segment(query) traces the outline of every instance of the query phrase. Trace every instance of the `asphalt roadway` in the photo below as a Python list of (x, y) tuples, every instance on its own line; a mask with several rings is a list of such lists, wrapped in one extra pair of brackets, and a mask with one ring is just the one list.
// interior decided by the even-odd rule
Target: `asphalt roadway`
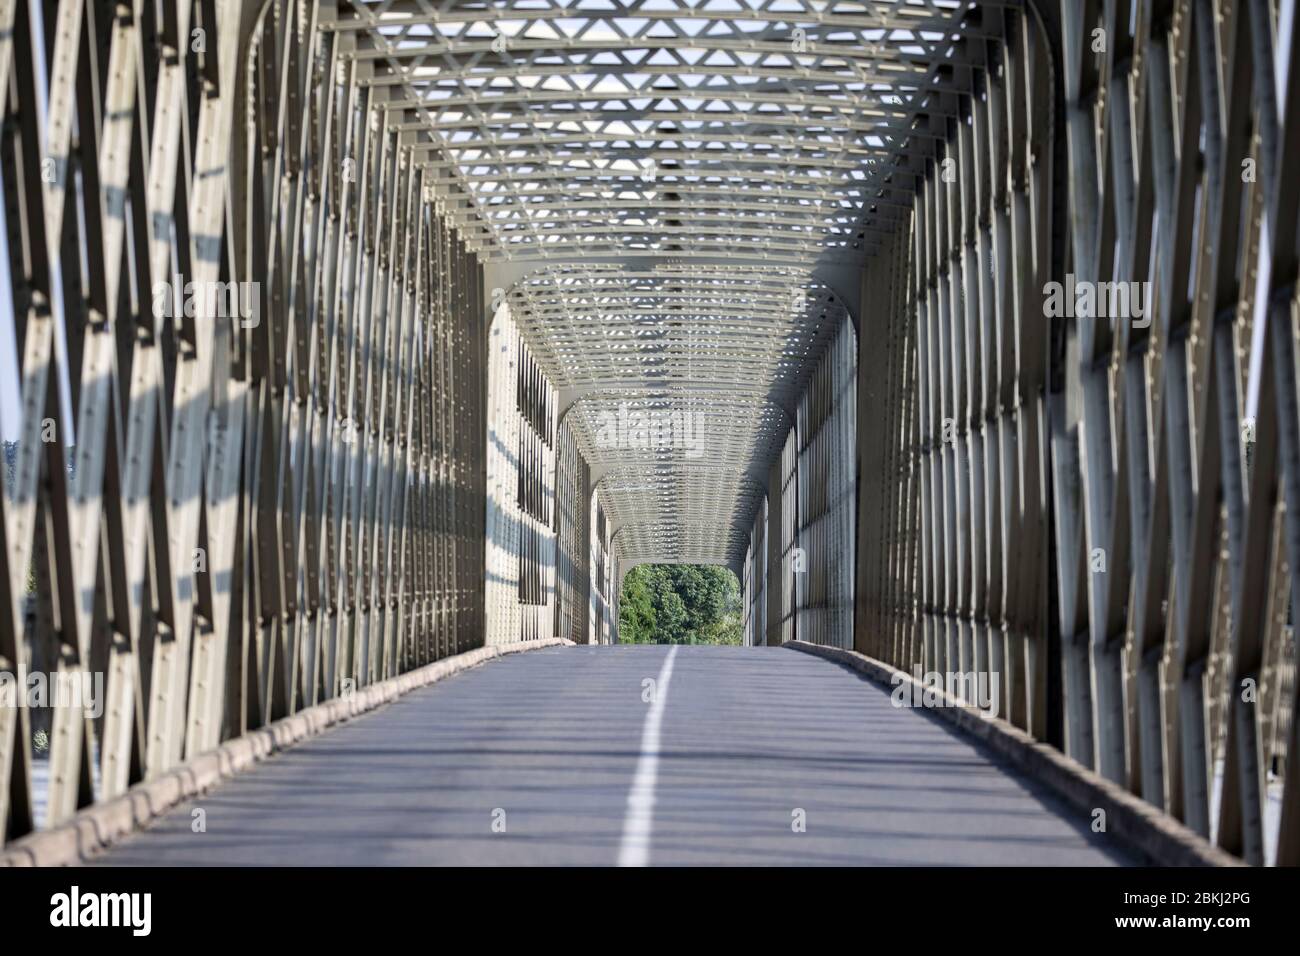
[(96, 859), (99, 865), (1032, 865), (1121, 865), (1134, 861), (1089, 827), (1090, 821), (924, 710), (893, 707), (889, 693), (837, 664), (786, 648), (632, 646), (551, 648), (506, 656), (422, 689), (292, 748), (174, 811)]

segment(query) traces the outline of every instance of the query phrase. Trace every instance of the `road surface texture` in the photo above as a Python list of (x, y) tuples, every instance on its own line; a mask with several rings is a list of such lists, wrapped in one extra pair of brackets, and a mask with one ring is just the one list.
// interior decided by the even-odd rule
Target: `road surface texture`
[[(561, 647), (511, 655), (426, 688), (294, 748), (173, 812), (96, 860), (108, 865), (612, 865), (616, 863), (758, 865), (1112, 865), (1134, 862), (1089, 828), (1090, 818), (1069, 808), (931, 715), (892, 706), (888, 692), (831, 662), (784, 648), (678, 647), (665, 682), (668, 646)], [(657, 703), (647, 702), (646, 679), (658, 680)], [(193, 832), (201, 816), (207, 832)]]

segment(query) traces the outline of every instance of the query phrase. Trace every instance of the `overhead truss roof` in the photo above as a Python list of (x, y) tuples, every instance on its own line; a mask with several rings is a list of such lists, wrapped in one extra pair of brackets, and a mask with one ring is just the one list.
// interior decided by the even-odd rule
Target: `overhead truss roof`
[(510, 306), (531, 349), (555, 386), (615, 529), (615, 553), (626, 559), (737, 562), (801, 391), (826, 340), (846, 317), (845, 292), (823, 282), (828, 266), (857, 264), (908, 217), (914, 188), (981, 51), (988, 24), (973, 0), (479, 0), (339, 0), (337, 18), (323, 25), (352, 37), (343, 57), (391, 128), (402, 130), (414, 161), (427, 169), (440, 205), (493, 275), (508, 276)]

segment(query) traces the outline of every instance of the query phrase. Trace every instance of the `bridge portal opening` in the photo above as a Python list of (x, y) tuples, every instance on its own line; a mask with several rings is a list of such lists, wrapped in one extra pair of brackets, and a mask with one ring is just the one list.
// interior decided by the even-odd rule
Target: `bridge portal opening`
[(739, 645), (743, 642), (741, 585), (733, 571), (722, 566), (687, 564), (643, 564), (630, 569), (623, 582), (619, 602), (619, 643)]

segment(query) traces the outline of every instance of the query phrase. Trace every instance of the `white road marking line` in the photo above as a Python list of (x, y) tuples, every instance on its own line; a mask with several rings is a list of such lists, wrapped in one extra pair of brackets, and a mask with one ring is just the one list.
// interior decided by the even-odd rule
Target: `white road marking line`
[(672, 645), (656, 680), (655, 697), (645, 719), (639, 761), (629, 794), (618, 862), (618, 866), (644, 866), (648, 864), (660, 744), (661, 724), (666, 702), (668, 689), (678, 645)]

